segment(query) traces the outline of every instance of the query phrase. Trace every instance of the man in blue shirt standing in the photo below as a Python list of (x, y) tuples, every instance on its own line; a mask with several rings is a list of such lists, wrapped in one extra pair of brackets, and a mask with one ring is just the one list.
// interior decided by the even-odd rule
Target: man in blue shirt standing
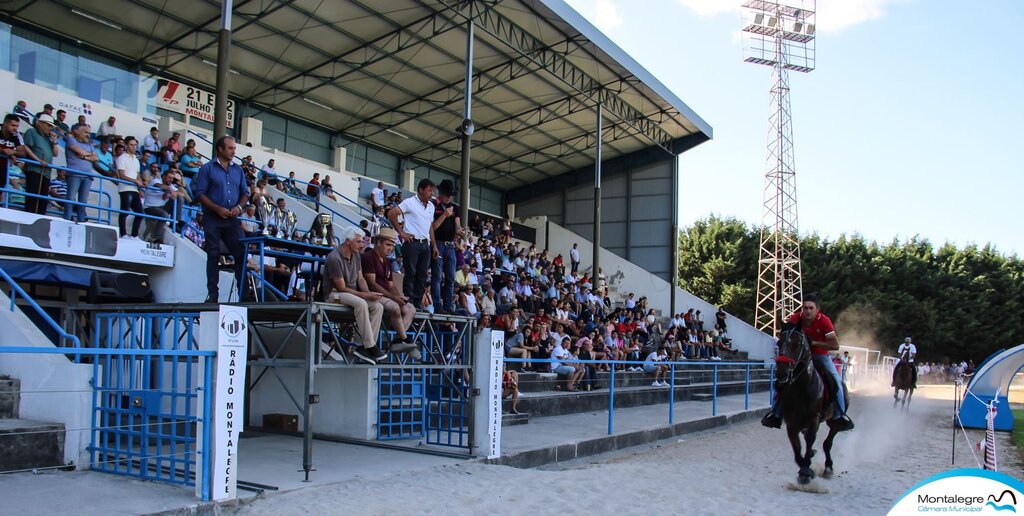
[(192, 184), (193, 194), (203, 207), (205, 240), (207, 256), (207, 303), (217, 303), (219, 299), (218, 280), (218, 264), (222, 241), (234, 259), (236, 283), (240, 288), (245, 265), (243, 258), (243, 247), (240, 241), (243, 233), (238, 217), (244, 213), (244, 207), (249, 197), (249, 190), (243, 170), (238, 164), (233, 163), (236, 149), (236, 142), (233, 138), (225, 136), (218, 139), (215, 144), (216, 159), (209, 161), (200, 168), (196, 179)]

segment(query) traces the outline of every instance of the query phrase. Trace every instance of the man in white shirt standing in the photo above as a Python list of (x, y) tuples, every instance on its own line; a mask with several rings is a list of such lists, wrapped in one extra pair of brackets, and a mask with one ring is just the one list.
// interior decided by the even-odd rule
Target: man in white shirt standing
[[(912, 372), (912, 385), (916, 390), (917, 374), (917, 368), (915, 363), (915, 359), (917, 351), (916, 346), (911, 341), (911, 337), (906, 337), (903, 343), (898, 347), (897, 354), (901, 361), (905, 361), (910, 364)], [(891, 386), (895, 387), (895, 368)]]
[(384, 205), (384, 188), (383, 190), (384, 182), (378, 182), (377, 185), (371, 192), (370, 198), (373, 209), (382, 208)]
[[(403, 293), (410, 298), (417, 310), (423, 310), (422, 301), (427, 282), (432, 249), (437, 249), (433, 242), (433, 224), (435, 207), (431, 199), (434, 194), (435, 184), (426, 177), (419, 182), (416, 195), (405, 199), (400, 204), (389, 211), (388, 215), (393, 228), (397, 229), (403, 241), (402, 247), (403, 263)], [(439, 299), (433, 302), (440, 303)], [(398, 220), (401, 216), (403, 221)]]
[[(140, 163), (136, 155), (137, 140), (130, 136), (125, 139), (125, 145), (116, 145), (115, 150), (116, 157), (115, 162), (118, 178), (122, 181), (117, 184), (120, 201), (120, 212), (118, 216), (120, 238), (138, 239), (140, 228), (143, 218), (139, 216), (143, 213), (142, 198), (142, 189), (146, 188), (146, 184), (139, 178)], [(127, 220), (131, 213), (135, 214), (130, 234), (127, 229)]]
[(578, 248), (578, 243), (574, 243), (572, 248), (570, 249), (571, 271), (573, 273), (577, 273), (580, 262), (580, 256)]

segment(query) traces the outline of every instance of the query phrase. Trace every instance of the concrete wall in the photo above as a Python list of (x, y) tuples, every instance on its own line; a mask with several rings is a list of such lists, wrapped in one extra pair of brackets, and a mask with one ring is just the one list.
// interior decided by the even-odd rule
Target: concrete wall
[[(667, 280), (671, 278), (672, 266), (672, 238), (675, 196), (673, 190), (674, 157), (656, 163), (628, 170), (606, 178), (602, 183), (601, 204), (602, 247)], [(593, 183), (587, 183), (516, 203), (515, 210), (517, 218), (546, 216), (552, 221), (589, 239), (593, 235), (594, 221), (594, 194)], [(568, 253), (568, 248), (557, 252)]]
[[(600, 255), (601, 268), (611, 286), (617, 287), (621, 296), (633, 291), (639, 296), (647, 296), (651, 307), (660, 310), (667, 316), (693, 308), (701, 311), (706, 323), (713, 323), (717, 307), (676, 286), (676, 307), (670, 307), (671, 293), (669, 283), (660, 277), (602, 247)], [(581, 259), (580, 270), (589, 272), (593, 265), (592, 258), (593, 246), (591, 241), (543, 217), (530, 217), (519, 221), (524, 224), (538, 229), (538, 242), (546, 242), (550, 255), (562, 254), (566, 261), (573, 243), (578, 243)], [(747, 323), (728, 314), (727, 318), (728, 332), (736, 349), (747, 352), (750, 358), (756, 360), (766, 360), (774, 357), (774, 340)]]
[[(89, 456), (87, 448), (90, 438), (87, 429), (91, 428), (91, 410), (92, 404), (90, 383), (93, 366), (88, 364), (74, 364), (63, 355), (49, 354), (13, 354), (0, 352), (0, 373), (21, 380), (20, 418), (64, 424), (65, 429), (64, 462), (74, 464), (79, 468), (88, 468)], [(10, 301), (8, 296), (0, 292), (0, 326), (5, 334), (0, 340), (0, 346), (54, 348), (52, 344), (39, 329), (21, 310), (9, 311)]]

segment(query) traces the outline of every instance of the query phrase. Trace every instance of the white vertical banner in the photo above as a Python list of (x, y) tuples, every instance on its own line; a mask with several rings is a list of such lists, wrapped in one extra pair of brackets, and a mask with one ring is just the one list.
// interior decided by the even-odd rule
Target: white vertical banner
[(504, 332), (485, 329), (479, 333), (475, 345), (473, 379), (479, 394), (474, 400), (474, 447), (477, 455), (489, 458), (498, 458), (501, 453), (502, 403), (502, 376), (504, 353)]
[(217, 321), (217, 362), (216, 366), (213, 417), (214, 432), (211, 445), (212, 453), (210, 481), (213, 501), (235, 499), (238, 465), (238, 450), (239, 436), (244, 426), (244, 395), (246, 384), (246, 368), (248, 341), (248, 327), (247, 308), (229, 305), (220, 305)]

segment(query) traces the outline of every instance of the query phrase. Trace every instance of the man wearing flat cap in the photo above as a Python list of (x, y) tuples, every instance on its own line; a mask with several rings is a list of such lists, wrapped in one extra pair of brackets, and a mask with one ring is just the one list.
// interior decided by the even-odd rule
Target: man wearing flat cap
[(409, 352), (415, 360), (420, 358), (420, 353), (413, 339), (407, 332), (412, 324), (415, 313), (415, 308), (406, 297), (401, 294), (397, 286), (392, 280), (392, 267), (388, 257), (393, 252), (398, 239), (398, 233), (390, 228), (382, 228), (373, 238), (373, 247), (365, 250), (361, 257), (361, 265), (362, 273), (370, 292), (378, 292), (382, 296), (378, 301), (383, 307), (384, 313), (396, 335), (392, 341), (389, 350), (394, 353)]
[(431, 286), (431, 291), (435, 304), (440, 303), (441, 313), (447, 313), (451, 314), (455, 312), (454, 297), (454, 283), (456, 271), (456, 242), (461, 236), (463, 231), (458, 213), (460, 208), (452, 200), (454, 192), (454, 185), (452, 181), (445, 179), (438, 186), (438, 193), (435, 205), (434, 221), (432, 225), (435, 259), (432, 265)]

